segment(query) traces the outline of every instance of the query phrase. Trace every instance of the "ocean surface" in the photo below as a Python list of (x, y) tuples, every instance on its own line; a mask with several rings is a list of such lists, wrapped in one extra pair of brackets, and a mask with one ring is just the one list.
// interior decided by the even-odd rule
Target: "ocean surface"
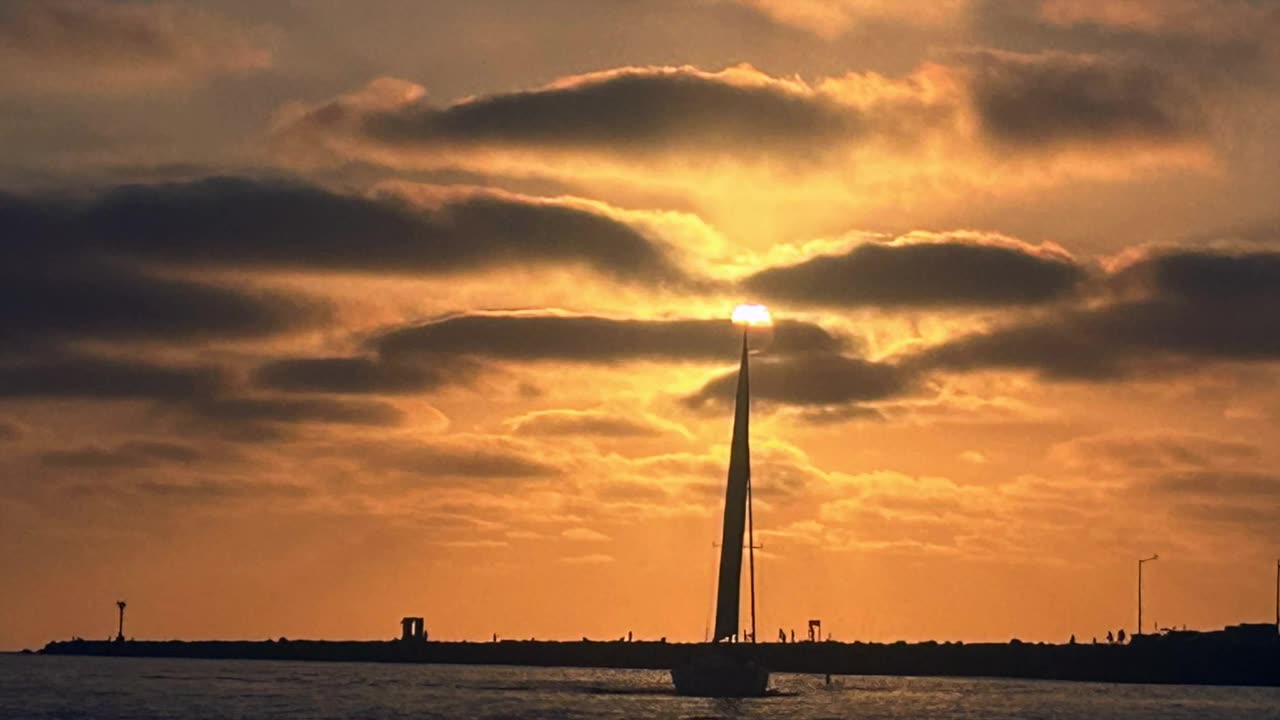
[(834, 676), (829, 687), (820, 676), (779, 674), (772, 683), (787, 696), (733, 701), (676, 697), (667, 673), (657, 671), (511, 667), (65, 657), (0, 655), (0, 719), (43, 719), (148, 720), (165, 718), (251, 719), (458, 718), (497, 719), (636, 718), (710, 719), (719, 718), (1054, 719), (1280, 719), (1280, 689), (1075, 683), (989, 679)]

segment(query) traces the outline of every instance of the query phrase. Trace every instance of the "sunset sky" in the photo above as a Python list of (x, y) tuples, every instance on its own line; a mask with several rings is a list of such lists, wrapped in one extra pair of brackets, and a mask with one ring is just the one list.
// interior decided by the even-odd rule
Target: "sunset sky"
[(115, 600), (129, 601), (125, 634), (140, 638), (392, 638), (403, 615), (424, 615), (431, 638), (703, 638), (710, 624), (739, 340), (728, 316), (738, 303), (768, 304), (776, 326), (753, 331), (753, 476), (761, 640), (819, 618), (836, 640), (1067, 640), (1136, 629), (1136, 559), (1160, 553), (1146, 568), (1146, 623), (1207, 628), (1272, 618), (1280, 516), (1280, 5), (1259, 0), (592, 0), (106, 2), (17, 0), (0, 6), (0, 650), (115, 634)]

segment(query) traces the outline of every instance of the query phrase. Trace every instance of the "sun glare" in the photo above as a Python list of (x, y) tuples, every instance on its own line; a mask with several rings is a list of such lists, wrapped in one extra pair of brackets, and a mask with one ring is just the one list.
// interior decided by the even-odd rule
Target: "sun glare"
[(767, 326), (772, 324), (772, 320), (769, 312), (765, 306), (756, 304), (745, 304), (737, 306), (733, 311), (732, 316), (732, 321), (736, 324), (744, 324), (750, 326)]

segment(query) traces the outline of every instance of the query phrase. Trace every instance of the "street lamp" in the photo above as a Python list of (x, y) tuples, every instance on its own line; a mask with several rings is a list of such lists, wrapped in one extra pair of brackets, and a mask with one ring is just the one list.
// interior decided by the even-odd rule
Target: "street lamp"
[(1158, 560), (1158, 554), (1153, 554), (1151, 557), (1138, 560), (1138, 620), (1137, 635), (1143, 634), (1142, 614), (1143, 612), (1142, 593), (1143, 587), (1143, 564), (1150, 561)]

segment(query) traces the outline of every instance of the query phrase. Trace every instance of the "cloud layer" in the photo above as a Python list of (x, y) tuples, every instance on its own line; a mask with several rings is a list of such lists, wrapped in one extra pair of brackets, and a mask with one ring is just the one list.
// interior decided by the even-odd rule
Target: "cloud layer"
[(262, 70), (272, 66), (272, 55), (259, 34), (194, 7), (170, 3), (110, 2), (99, 0), (53, 0), (49, 2), (11, 3), (0, 9), (0, 59), (5, 59), (3, 81), (37, 92), (64, 90), (95, 92), (129, 90), (188, 82), (213, 74)]
[(1023, 55), (986, 51), (963, 55), (966, 69), (972, 74), (971, 99), (983, 129), (995, 140), (1017, 146), (1043, 146), (1059, 143), (1125, 140), (1156, 144), (1200, 135), (1204, 122), (1197, 97), (1161, 69), (1127, 61), (1057, 54)]
[[(593, 363), (611, 363), (642, 360), (717, 362), (734, 356), (734, 350), (741, 342), (740, 332), (723, 319), (636, 320), (589, 316), (526, 314), (475, 314), (450, 317), (416, 326), (392, 330), (375, 339), (373, 345), (383, 356), (402, 357), (418, 354), (474, 356), (493, 359), (533, 361), (557, 360)], [(784, 320), (773, 327), (770, 354), (833, 352), (842, 347), (843, 341), (815, 324)]]
[(444, 105), (429, 102), (421, 85), (385, 77), (361, 90), (320, 105), (291, 107), (277, 131), (284, 150), (300, 161), (322, 161), (319, 147), (339, 158), (358, 159), (396, 166), (443, 167), (539, 167), (554, 175), (557, 162), (575, 173), (582, 170), (580, 162), (563, 165), (566, 157), (614, 158), (647, 164), (659, 159), (688, 170), (690, 160), (715, 158), (747, 163), (765, 160), (802, 170), (850, 161), (849, 151), (877, 147), (899, 160), (913, 157), (912, 147), (927, 141), (944, 143), (969, 156), (984, 145), (994, 160), (1011, 152), (1043, 153), (1065, 145), (1113, 149), (1129, 141), (1149, 148), (1195, 141), (1204, 135), (1203, 98), (1164, 68), (1110, 55), (976, 50), (949, 54), (950, 64), (932, 63), (898, 79), (852, 73), (812, 83), (770, 76), (747, 65), (711, 72), (692, 67), (628, 67), (568, 77), (542, 87), (464, 99)]
[(182, 183), (125, 186), (108, 190), (84, 203), (46, 197), (4, 199), (0, 218), (16, 237), (12, 247), (31, 253), (101, 256), (209, 268), (221, 267), (268, 268), (405, 273), (447, 273), (516, 264), (582, 263), (613, 276), (659, 282), (681, 278), (660, 244), (609, 216), (556, 202), (496, 193), (456, 193), (436, 206), (415, 205), (403, 197), (343, 194), (298, 181), (221, 177)]
[(1117, 270), (1110, 278), (1118, 298), (1089, 308), (1067, 308), (1043, 317), (956, 337), (922, 352), (914, 361), (926, 367), (964, 370), (1005, 367), (1034, 370), (1050, 378), (1099, 379), (1127, 377), (1135, 374), (1193, 370), (1208, 361), (1268, 361), (1280, 358), (1280, 342), (1275, 334), (1273, 319), (1280, 310), (1280, 297), (1275, 290), (1280, 262), (1272, 252), (1173, 251), (1149, 253)]
[(608, 154), (672, 152), (724, 154), (766, 152), (808, 152), (816, 144), (835, 142), (867, 131), (869, 123), (858, 110), (796, 82), (774, 79), (746, 66), (711, 74), (691, 67), (661, 68), (623, 68), (564, 79), (534, 90), (472, 98), (438, 108), (426, 102), (420, 87), (387, 78), (360, 92), (308, 110), (284, 129), (317, 140), (363, 139), (378, 145), (431, 151), (462, 147), (593, 151)]
[(860, 244), (843, 253), (813, 257), (792, 265), (765, 269), (748, 277), (743, 283), (745, 290), (782, 301), (838, 307), (928, 307), (961, 308), (969, 306), (1034, 305), (1068, 296), (1085, 277), (1085, 272), (1063, 253), (1011, 243), (995, 244), (961, 239), (950, 241), (875, 243)]

